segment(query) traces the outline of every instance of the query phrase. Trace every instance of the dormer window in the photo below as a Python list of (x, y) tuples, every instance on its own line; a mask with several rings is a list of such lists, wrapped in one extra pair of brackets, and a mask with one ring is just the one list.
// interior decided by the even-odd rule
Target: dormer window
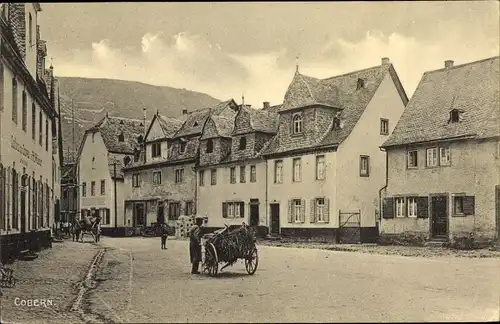
[(456, 123), (460, 121), (460, 111), (456, 109), (454, 109), (450, 111), (450, 123)]
[(341, 122), (339, 118), (337, 117), (335, 117), (334, 120), (334, 129), (336, 130), (341, 129)]
[(140, 134), (137, 138), (138, 143), (142, 143), (143, 141), (143, 136), (141, 135)]
[(127, 157), (124, 157), (123, 162), (124, 160), (124, 165), (126, 166), (130, 163), (131, 159), (129, 156), (125, 156)]
[(196, 123), (195, 121), (193, 124), (193, 127), (197, 127), (198, 125), (197, 121)]
[(292, 118), (292, 128), (293, 134), (298, 134), (302, 133), (302, 116), (299, 114), (294, 114)]
[(247, 141), (246, 140), (246, 136), (244, 136), (240, 138), (239, 143), (239, 150), (245, 150), (246, 148)]
[(122, 119), (119, 124), (122, 125), (124, 124), (124, 121)]
[(181, 154), (185, 154), (184, 153), (186, 149), (186, 143), (185, 141), (181, 141), (179, 146), (179, 150)]
[(212, 153), (213, 151), (213, 141), (212, 139), (208, 139), (207, 142), (206, 153)]
[(357, 83), (357, 90), (359, 90), (365, 88), (365, 80), (361, 78), (358, 78)]
[(118, 136), (118, 141), (120, 142), (124, 142), (124, 136), (122, 131)]

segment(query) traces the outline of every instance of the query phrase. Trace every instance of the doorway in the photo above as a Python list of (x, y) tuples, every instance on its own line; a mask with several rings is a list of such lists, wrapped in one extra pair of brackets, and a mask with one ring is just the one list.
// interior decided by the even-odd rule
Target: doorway
[(439, 195), (437, 196), (431, 196), (431, 237), (438, 239), (448, 239), (448, 197), (444, 195)]
[(279, 215), (280, 211), (280, 207), (279, 203), (272, 203), (274, 204), (270, 204), (270, 216), (271, 220), (270, 225), (270, 233), (273, 234), (279, 234), (280, 232), (280, 217)]
[(20, 193), (20, 205), (21, 211), (20, 209), (21, 214), (20, 217), (21, 215), (20, 221), (21, 221), (20, 225), (20, 229), (21, 233), (22, 233), (26, 232), (26, 192), (23, 188)]
[(259, 200), (257, 199), (250, 199), (250, 214), (249, 225), (255, 227), (259, 225), (259, 218), (260, 220), (259, 211)]
[(163, 201), (158, 203), (157, 218), (157, 222), (158, 224), (162, 224), (165, 223), (164, 207), (164, 203)]
[(136, 203), (134, 209), (133, 222), (132, 226), (134, 227), (144, 225), (145, 217), (145, 212), (144, 203)]

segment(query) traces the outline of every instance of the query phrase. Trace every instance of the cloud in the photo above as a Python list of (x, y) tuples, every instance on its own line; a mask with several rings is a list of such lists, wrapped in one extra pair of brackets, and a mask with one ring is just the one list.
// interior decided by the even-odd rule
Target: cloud
[[(230, 98), (241, 101), (241, 94), (245, 94), (245, 102), (259, 108), (263, 101), (269, 101), (273, 104), (281, 103), (287, 87), (293, 76), (296, 62), (289, 58), (297, 55), (286, 48), (276, 51), (249, 53), (244, 55), (227, 52), (221, 44), (211, 44), (204, 37), (184, 32), (169, 36), (159, 33), (151, 32), (144, 35), (138, 47), (120, 48), (113, 46), (112, 40), (106, 39), (93, 43), (87, 51), (76, 52), (66, 57), (59, 57), (55, 67), (57, 75), (122, 79), (186, 89), (203, 92), (222, 100)], [(305, 74), (322, 78), (379, 65), (382, 57), (389, 57), (394, 65), (407, 92), (410, 97), (425, 71), (442, 68), (444, 60), (452, 59), (459, 64), (498, 55), (498, 36), (495, 40), (479, 34), (475, 38), (464, 40), (457, 36), (445, 36), (439, 43), (422, 40), (396, 33), (387, 35), (374, 31), (368, 33), (357, 42), (347, 41), (341, 38), (324, 38), (324, 44), (315, 51), (316, 55), (307, 54), (299, 58), (300, 71)], [(305, 53), (312, 53), (307, 44), (303, 44)]]

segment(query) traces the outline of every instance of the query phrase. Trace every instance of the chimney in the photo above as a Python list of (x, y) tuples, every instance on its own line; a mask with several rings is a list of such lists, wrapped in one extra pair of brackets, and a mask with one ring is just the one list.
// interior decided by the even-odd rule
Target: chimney
[(264, 102), (263, 103), (263, 108), (265, 109), (269, 109), (270, 107), (270, 102), (266, 102), (268, 101)]
[(188, 114), (188, 110), (187, 109), (183, 109), (182, 111), (182, 115), (187, 115)]
[(445, 63), (445, 68), (448, 69), (453, 67), (454, 63), (454, 61), (452, 60), (446, 60)]
[(385, 57), (383, 57), (382, 60), (382, 65), (386, 65), (390, 63), (390, 62), (389, 58)]

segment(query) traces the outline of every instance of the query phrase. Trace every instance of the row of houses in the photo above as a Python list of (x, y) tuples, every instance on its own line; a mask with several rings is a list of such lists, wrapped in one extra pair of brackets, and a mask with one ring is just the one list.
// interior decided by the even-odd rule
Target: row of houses
[(104, 231), (166, 222), (173, 226), (180, 215), (206, 216), (206, 226), (212, 229), (245, 223), (267, 229), (272, 234), (345, 241), (373, 242), (380, 235), (418, 234), (427, 239), (451, 238), (471, 231), (489, 239), (498, 236), (500, 166), (498, 78), (499, 59), (496, 57), (459, 66), (447, 60), (445, 68), (425, 73), (412, 99), (408, 99), (394, 67), (386, 57), (378, 66), (324, 79), (313, 78), (300, 73), (298, 67), (281, 104), (272, 106), (267, 102), (257, 109), (231, 99), (209, 108), (183, 112), (177, 117), (155, 115), (150, 122), (108, 116), (86, 132), (76, 163), (80, 191), (79, 204), (82, 214), (101, 214)]
[(41, 10), (40, 3), (3, 3), (0, 7), (0, 46), (1, 50), (0, 61), (0, 247), (3, 259), (22, 250), (30, 248), (35, 239), (43, 245), (49, 245), (52, 227), (59, 212), (60, 190), (60, 167), (62, 160), (59, 113), (58, 84), (53, 72), (53, 67), (46, 68), (47, 45), (45, 41), (41, 39), (38, 21)]

